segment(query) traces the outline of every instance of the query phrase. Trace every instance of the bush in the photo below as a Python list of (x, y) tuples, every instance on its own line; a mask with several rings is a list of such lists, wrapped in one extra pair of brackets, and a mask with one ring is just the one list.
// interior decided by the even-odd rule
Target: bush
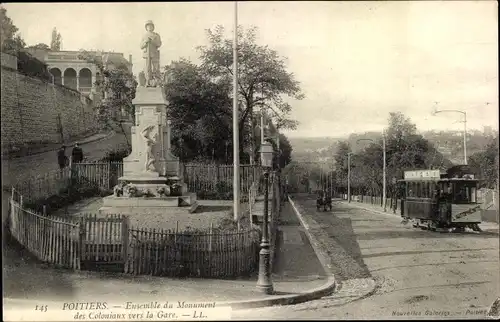
[(120, 162), (131, 153), (130, 149), (126, 148), (121, 148), (123, 149), (108, 151), (106, 154), (101, 160), (103, 162), (109, 162), (107, 161), (116, 162)]
[(17, 67), (19, 72), (28, 76), (38, 78), (48, 82), (52, 82), (52, 77), (47, 68), (47, 65), (43, 62), (34, 57), (30, 54), (20, 50), (17, 54), (17, 63), (18, 61)]
[[(104, 192), (97, 187), (83, 184), (85, 185), (77, 185), (60, 189), (58, 194), (51, 196), (47, 198), (43, 198), (30, 202), (24, 204), (24, 208), (30, 209), (38, 213), (43, 213), (43, 206), (45, 205), (47, 214), (50, 214), (55, 211), (62, 208), (75, 203), (81, 200), (101, 195)], [(105, 193), (109, 193), (106, 190)]]

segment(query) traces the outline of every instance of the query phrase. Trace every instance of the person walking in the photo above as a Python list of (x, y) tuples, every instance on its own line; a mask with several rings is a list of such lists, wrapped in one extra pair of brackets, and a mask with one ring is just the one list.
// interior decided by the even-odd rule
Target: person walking
[(83, 151), (81, 147), (80, 148), (78, 143), (79, 142), (75, 143), (74, 147), (72, 150), (72, 163), (79, 163), (83, 161)]
[(60, 169), (61, 170), (62, 170), (67, 166), (68, 160), (68, 159), (65, 153), (65, 147), (64, 145), (58, 150), (57, 155), (58, 162)]

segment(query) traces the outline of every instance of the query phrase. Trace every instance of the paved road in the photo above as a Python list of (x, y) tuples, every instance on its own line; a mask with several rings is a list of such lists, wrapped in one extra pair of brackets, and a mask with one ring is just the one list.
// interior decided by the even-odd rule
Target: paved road
[[(306, 197), (298, 197), (296, 202), (305, 217), (313, 218), (321, 227), (323, 238), (327, 239), (321, 244), (326, 245), (335, 265), (333, 270), (340, 283), (340, 291), (326, 298), (292, 306), (274, 307), (234, 312), (234, 318), (239, 319), (400, 319), (452, 318), (473, 319), (483, 318), (491, 305), (499, 295), (499, 246), (498, 225), (489, 223), (480, 226), (486, 231), (480, 234), (470, 232), (455, 234), (423, 231), (401, 224), (400, 217), (390, 214), (379, 214), (357, 208), (337, 201), (332, 212), (316, 212), (314, 205), (315, 201)], [(359, 281), (375, 281), (374, 293), (367, 296), (367, 284)]]
[[(8, 160), (2, 160), (2, 186), (7, 187), (18, 182), (25, 180), (30, 177), (43, 174), (58, 169), (57, 158), (57, 151), (49, 151), (44, 153)], [(115, 133), (110, 136), (102, 140), (86, 144), (82, 144), (82, 148), (84, 152), (84, 156), (89, 160), (97, 160), (105, 156), (108, 151), (116, 150), (126, 146), (126, 137), (121, 133)], [(66, 150), (66, 154), (69, 156), (71, 152), (71, 148)]]

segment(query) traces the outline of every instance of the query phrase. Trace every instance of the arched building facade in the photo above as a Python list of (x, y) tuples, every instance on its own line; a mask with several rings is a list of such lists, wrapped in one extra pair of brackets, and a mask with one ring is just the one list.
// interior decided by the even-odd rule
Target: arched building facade
[[(66, 86), (76, 90), (94, 100), (97, 93), (95, 83), (101, 76), (96, 65), (85, 60), (79, 58), (80, 51), (53, 51), (47, 50), (33, 49), (29, 51), (32, 55), (46, 63), (49, 71), (54, 77), (54, 83)], [(93, 51), (88, 53), (99, 58), (106, 57), (108, 64), (115, 65), (124, 64), (132, 72), (132, 56), (130, 55), (127, 61), (122, 53), (106, 52), (97, 52)]]

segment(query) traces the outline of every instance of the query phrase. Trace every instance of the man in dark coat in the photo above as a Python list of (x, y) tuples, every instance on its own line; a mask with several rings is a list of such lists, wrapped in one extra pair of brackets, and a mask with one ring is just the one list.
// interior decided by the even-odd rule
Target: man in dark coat
[(83, 161), (83, 150), (79, 147), (78, 143), (75, 143), (75, 145), (72, 151), (72, 162), (75, 163), (79, 163)]
[(58, 150), (57, 155), (58, 163), (61, 170), (65, 168), (67, 164), (67, 157), (65, 154), (65, 146), (63, 146)]

